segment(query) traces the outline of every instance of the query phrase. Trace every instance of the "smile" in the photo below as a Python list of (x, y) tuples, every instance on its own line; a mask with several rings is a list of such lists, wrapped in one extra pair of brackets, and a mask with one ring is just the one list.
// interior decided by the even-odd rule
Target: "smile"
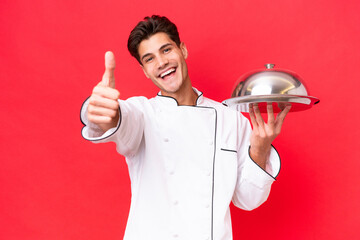
[(172, 68), (170, 69), (169, 69), (166, 71), (160, 74), (159, 77), (163, 78), (163, 79), (167, 76), (175, 72), (176, 70), (176, 68)]

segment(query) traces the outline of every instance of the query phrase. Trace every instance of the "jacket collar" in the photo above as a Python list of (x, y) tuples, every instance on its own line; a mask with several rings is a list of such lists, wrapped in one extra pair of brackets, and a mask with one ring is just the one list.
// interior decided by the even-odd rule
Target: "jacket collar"
[[(179, 106), (179, 105), (176, 99), (172, 97), (166, 96), (161, 95), (161, 91), (159, 91), (156, 97), (156, 99), (157, 99), (163, 103), (167, 105), (172, 105)], [(203, 93), (195, 88), (193, 86), (193, 89), (198, 96), (197, 100), (196, 101), (196, 106), (202, 105), (202, 104), (204, 100)]]

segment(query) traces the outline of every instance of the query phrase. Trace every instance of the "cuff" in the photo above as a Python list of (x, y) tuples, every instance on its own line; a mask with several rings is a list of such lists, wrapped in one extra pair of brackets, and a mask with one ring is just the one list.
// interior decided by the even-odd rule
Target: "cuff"
[[(264, 185), (270, 184), (274, 181), (275, 181), (280, 171), (281, 164), (280, 157), (276, 149), (272, 146), (268, 160), (266, 164), (266, 170), (262, 169), (250, 156), (250, 153), (248, 154), (249, 158), (245, 163), (244, 168), (246, 168), (246, 171), (244, 171), (245, 177), (250, 180), (254, 183), (260, 187)], [(250, 146), (249, 149), (250, 151)]]
[(111, 136), (119, 129), (121, 121), (121, 112), (119, 107), (119, 115), (120, 113), (119, 120), (117, 126), (108, 130), (104, 133), (96, 124), (90, 122), (87, 117), (87, 110), (89, 102), (89, 98), (87, 98), (82, 105), (80, 112), (80, 119), (84, 126), (81, 131), (82, 137), (87, 140), (92, 141), (99, 141), (104, 140), (109, 137)]

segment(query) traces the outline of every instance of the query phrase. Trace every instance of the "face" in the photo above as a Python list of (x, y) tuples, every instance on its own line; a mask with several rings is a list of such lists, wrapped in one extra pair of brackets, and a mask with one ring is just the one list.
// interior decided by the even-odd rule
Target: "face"
[(181, 43), (179, 47), (170, 38), (167, 34), (162, 32), (155, 34), (148, 39), (142, 41), (139, 46), (138, 50), (143, 70), (146, 76), (151, 79), (156, 86), (161, 89), (162, 95), (172, 96), (176, 98), (176, 95), (192, 89), (185, 60), (188, 54), (185, 44)]

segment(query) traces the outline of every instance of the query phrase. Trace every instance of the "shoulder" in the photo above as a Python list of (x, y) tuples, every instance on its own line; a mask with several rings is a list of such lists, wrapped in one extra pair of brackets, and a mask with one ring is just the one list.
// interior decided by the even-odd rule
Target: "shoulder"
[(240, 121), (242, 125), (249, 121), (247, 117), (246, 117), (240, 112), (221, 103), (217, 101), (204, 97), (203, 105), (207, 107), (209, 107), (214, 108), (217, 112), (219, 119), (226, 119), (226, 121), (230, 121), (228, 120), (233, 119), (233, 121)]
[(236, 113), (236, 111), (219, 102), (206, 97), (204, 97), (203, 100), (203, 105), (207, 107), (212, 107), (216, 109), (218, 111), (225, 112), (231, 114), (232, 112), (232, 114)]
[(152, 114), (158, 111), (158, 109), (162, 107), (162, 105), (158, 98), (156, 97), (149, 98), (142, 96), (133, 96), (135, 97), (131, 97), (124, 101), (121, 102), (125, 103), (129, 108), (133, 109), (137, 109), (141, 111), (146, 115), (148, 115), (152, 116)]
[(127, 99), (126, 100), (120, 99), (118, 101), (120, 105), (120, 109), (122, 110), (126, 109), (125, 108), (130, 110), (131, 109), (135, 110), (138, 109), (142, 111), (149, 105), (149, 99), (143, 96), (135, 96)]
[(120, 101), (130, 104), (134, 105), (138, 105), (140, 106), (142, 105), (146, 105), (150, 103), (151, 101), (151, 99), (149, 99), (143, 96), (135, 96), (131, 97), (125, 100), (120, 100)]

